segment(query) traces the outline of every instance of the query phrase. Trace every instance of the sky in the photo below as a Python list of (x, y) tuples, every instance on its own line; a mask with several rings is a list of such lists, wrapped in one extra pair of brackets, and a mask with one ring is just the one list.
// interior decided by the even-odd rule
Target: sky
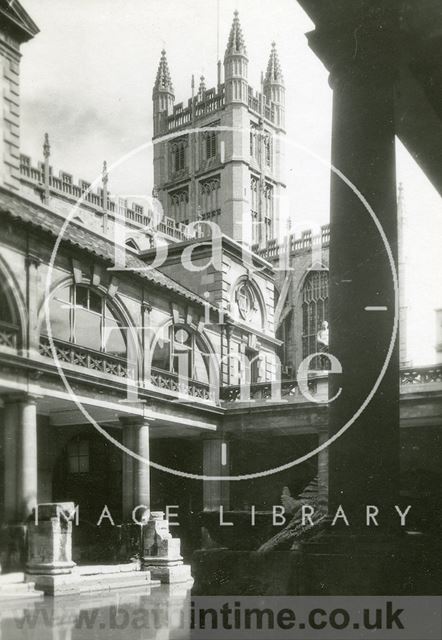
[[(111, 164), (140, 146), (145, 146), (110, 176), (110, 191), (123, 195), (150, 194), (152, 187), (152, 89), (162, 47), (166, 50), (177, 102), (190, 98), (191, 75), (205, 76), (207, 88), (216, 85), (216, 64), (218, 56), (223, 57), (234, 10), (238, 9), (249, 56), (249, 84), (259, 89), (261, 71), (266, 69), (272, 41), (276, 41), (286, 85), (287, 173), (287, 191), (292, 228), (297, 232), (309, 228), (317, 229), (329, 220), (329, 171), (332, 93), (328, 83), (328, 72), (308, 47), (305, 35), (314, 25), (294, 0), (275, 0), (265, 3), (254, 0), (107, 0), (22, 0), (23, 5), (40, 28), (38, 36), (23, 47), (21, 85), (22, 107), (22, 150), (36, 162), (41, 159), (44, 132), (49, 132), (51, 144), (51, 163), (56, 171), (61, 169), (73, 174), (75, 179), (95, 180), (104, 160)], [(435, 308), (442, 307), (442, 259), (439, 246), (442, 235), (442, 205), (440, 197), (403, 147), (397, 142), (397, 177), (404, 187), (407, 220), (405, 230), (404, 251), (407, 258), (406, 277), (409, 359), (416, 365), (435, 362)]]

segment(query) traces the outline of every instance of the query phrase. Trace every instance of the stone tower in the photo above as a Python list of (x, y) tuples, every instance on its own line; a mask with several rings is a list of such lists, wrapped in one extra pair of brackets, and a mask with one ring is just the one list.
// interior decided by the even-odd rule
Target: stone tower
[[(205, 77), (201, 77), (197, 90), (192, 77), (192, 96), (186, 103), (174, 103), (174, 94), (165, 52), (162, 53), (153, 92), (154, 112), (154, 184), (165, 213), (177, 223), (185, 224), (199, 220), (217, 223), (224, 234), (248, 246), (262, 245), (277, 235), (281, 200), (285, 187), (283, 174), (284, 102), (285, 87), (275, 44), (272, 45), (266, 73), (259, 91), (255, 91), (249, 84), (248, 77), (249, 58), (238, 14), (235, 12), (222, 65), (218, 61), (218, 81), (216, 87), (207, 89)], [(224, 68), (224, 81), (220, 73)]]

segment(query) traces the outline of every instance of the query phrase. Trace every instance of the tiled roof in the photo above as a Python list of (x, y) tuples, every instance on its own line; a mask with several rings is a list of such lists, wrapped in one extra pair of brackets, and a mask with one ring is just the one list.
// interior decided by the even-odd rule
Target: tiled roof
[[(35, 228), (39, 229), (57, 238), (64, 223), (64, 219), (45, 208), (0, 189), (0, 216), (10, 215), (9, 216)], [(63, 234), (63, 243), (80, 248), (111, 264), (114, 264), (115, 249), (113, 243), (99, 235), (82, 227), (71, 221), (67, 226)], [(186, 299), (199, 304), (208, 304), (205, 300), (156, 269), (146, 269), (146, 264), (140, 258), (128, 251), (126, 255), (126, 266), (134, 271), (130, 272), (159, 287), (169, 290)]]

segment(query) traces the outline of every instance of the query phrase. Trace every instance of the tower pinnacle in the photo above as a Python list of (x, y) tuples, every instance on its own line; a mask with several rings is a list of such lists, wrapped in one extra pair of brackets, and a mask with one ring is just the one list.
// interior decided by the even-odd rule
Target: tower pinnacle
[(166, 56), (166, 51), (163, 49), (161, 52), (161, 56), (157, 72), (156, 79), (154, 87), (154, 91), (167, 91), (172, 94), (174, 92), (169, 68)]
[(274, 83), (284, 84), (284, 80), (279, 59), (276, 48), (276, 43), (272, 41), (272, 46), (267, 68), (265, 79), (265, 84), (269, 84)]
[(272, 42), (270, 55), (265, 76), (263, 90), (267, 100), (274, 104), (275, 116), (278, 125), (284, 128), (285, 118), (285, 109), (284, 105), (285, 99), (285, 91), (284, 80), (278, 55), (276, 48), (276, 43)]
[(233, 54), (242, 54), (247, 56), (247, 52), (245, 44), (244, 38), (239, 19), (239, 14), (237, 10), (234, 11), (234, 17), (229, 37), (225, 54), (225, 58), (226, 57)]

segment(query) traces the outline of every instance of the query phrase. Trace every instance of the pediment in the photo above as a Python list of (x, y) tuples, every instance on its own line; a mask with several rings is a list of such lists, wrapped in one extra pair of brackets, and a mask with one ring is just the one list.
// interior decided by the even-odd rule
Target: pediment
[(2, 21), (6, 20), (6, 25), (13, 31), (14, 35), (21, 43), (29, 40), (36, 35), (39, 31), (38, 27), (23, 7), (18, 0), (0, 0), (0, 14)]

